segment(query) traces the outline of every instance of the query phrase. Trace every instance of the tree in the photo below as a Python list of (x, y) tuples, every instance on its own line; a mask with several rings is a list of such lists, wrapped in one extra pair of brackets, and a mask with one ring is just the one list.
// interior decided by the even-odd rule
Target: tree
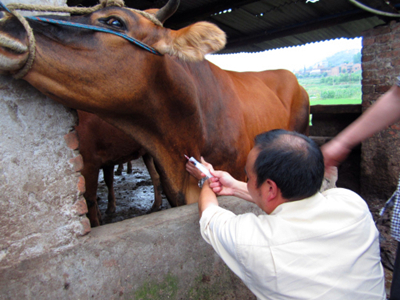
[(354, 64), (361, 63), (361, 52), (356, 53), (353, 57), (353, 62)]

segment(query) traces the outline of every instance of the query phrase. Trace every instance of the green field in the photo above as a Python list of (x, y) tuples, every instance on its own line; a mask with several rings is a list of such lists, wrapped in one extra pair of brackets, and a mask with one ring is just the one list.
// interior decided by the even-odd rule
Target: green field
[(330, 105), (353, 104), (361, 104), (362, 100), (361, 84), (361, 80), (352, 75), (348, 75), (344, 78), (343, 74), (340, 76), (306, 78), (299, 78), (298, 80), (301, 85), (305, 88), (309, 95), (311, 105)]

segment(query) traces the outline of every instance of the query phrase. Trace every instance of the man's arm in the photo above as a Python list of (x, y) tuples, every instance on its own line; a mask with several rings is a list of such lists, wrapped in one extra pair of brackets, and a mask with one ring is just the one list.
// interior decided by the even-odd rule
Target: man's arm
[(210, 206), (214, 205), (218, 206), (219, 204), (216, 195), (210, 187), (209, 184), (209, 180), (207, 180), (204, 184), (201, 191), (198, 203), (199, 214), (201, 219), (203, 211)]
[(396, 85), (378, 99), (376, 103), (345, 129), (332, 140), (321, 147), (324, 157), (326, 167), (336, 166), (344, 160), (353, 148), (367, 138), (380, 131), (386, 127), (396, 122), (400, 117), (400, 87)]
[(234, 179), (229, 173), (222, 171), (211, 171), (211, 174), (215, 177), (209, 178), (210, 186), (214, 192), (218, 195), (223, 196), (223, 195), (228, 196), (233, 196), (238, 197), (250, 202), (254, 202), (248, 191), (247, 187), (247, 183)]
[(200, 196), (198, 204), (200, 217), (205, 209), (211, 205), (218, 205), (218, 203), (216, 195), (223, 196), (233, 196), (238, 197), (250, 202), (254, 203), (254, 201), (250, 195), (248, 191), (246, 183), (235, 179), (228, 173), (223, 171), (216, 171), (210, 170), (211, 174), (215, 177), (209, 178), (204, 184)]
[[(213, 166), (205, 161), (203, 157), (201, 157), (201, 162), (211, 173), (215, 177), (209, 178), (210, 187), (214, 193), (220, 196), (235, 196), (254, 203), (254, 201), (251, 197), (248, 191), (246, 183), (235, 179), (228, 173), (223, 171), (214, 171)], [(190, 160), (186, 164), (186, 170), (193, 176), (199, 180), (206, 175), (200, 172), (194, 165)], [(206, 183), (203, 184), (206, 185)]]

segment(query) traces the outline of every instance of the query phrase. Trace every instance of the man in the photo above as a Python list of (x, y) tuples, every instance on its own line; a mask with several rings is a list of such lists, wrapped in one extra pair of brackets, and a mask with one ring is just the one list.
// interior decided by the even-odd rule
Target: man
[[(245, 169), (248, 177), (247, 183), (237, 181), (224, 171), (215, 171), (208, 165), (213, 177), (207, 180), (202, 189), (199, 201), (200, 224), (202, 237), (211, 245), (232, 271), (238, 275), (258, 299), (352, 299), (386, 299), (383, 270), (380, 261), (378, 233), (366, 204), (356, 193), (343, 189), (331, 189), (322, 194), (318, 192), (324, 176), (324, 163), (322, 154), (317, 145), (309, 138), (300, 134), (283, 130), (275, 130), (256, 136), (255, 146), (249, 153)], [(255, 203), (268, 215), (257, 216), (253, 214), (236, 215), (218, 206), (216, 194), (221, 195), (234, 195)]]

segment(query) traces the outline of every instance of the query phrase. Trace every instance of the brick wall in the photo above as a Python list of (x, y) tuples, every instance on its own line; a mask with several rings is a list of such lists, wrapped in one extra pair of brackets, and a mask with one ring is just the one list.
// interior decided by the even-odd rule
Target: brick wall
[[(82, 230), (81, 234), (84, 235), (90, 232), (91, 230), (90, 222), (86, 215), (88, 213), (88, 209), (86, 201), (83, 195), (86, 189), (85, 183), (85, 179), (80, 173), (83, 167), (84, 162), (82, 157), (80, 154), (68, 160), (73, 165), (73, 170), (78, 174), (77, 183), (77, 199), (71, 208), (72, 212), (81, 217)], [(72, 130), (64, 136), (64, 140), (65, 140), (68, 147), (73, 150), (77, 153), (79, 146), (79, 139), (76, 131)]]
[[(362, 63), (362, 90), (363, 94), (362, 103), (363, 110), (367, 109), (383, 94), (394, 84), (396, 77), (400, 75), (400, 23), (393, 21), (389, 25), (381, 26), (365, 32), (363, 36)], [(375, 199), (387, 199), (393, 192), (396, 186), (400, 170), (400, 122), (378, 133), (371, 138), (362, 143), (361, 171), (361, 193), (364, 198), (368, 200)]]

